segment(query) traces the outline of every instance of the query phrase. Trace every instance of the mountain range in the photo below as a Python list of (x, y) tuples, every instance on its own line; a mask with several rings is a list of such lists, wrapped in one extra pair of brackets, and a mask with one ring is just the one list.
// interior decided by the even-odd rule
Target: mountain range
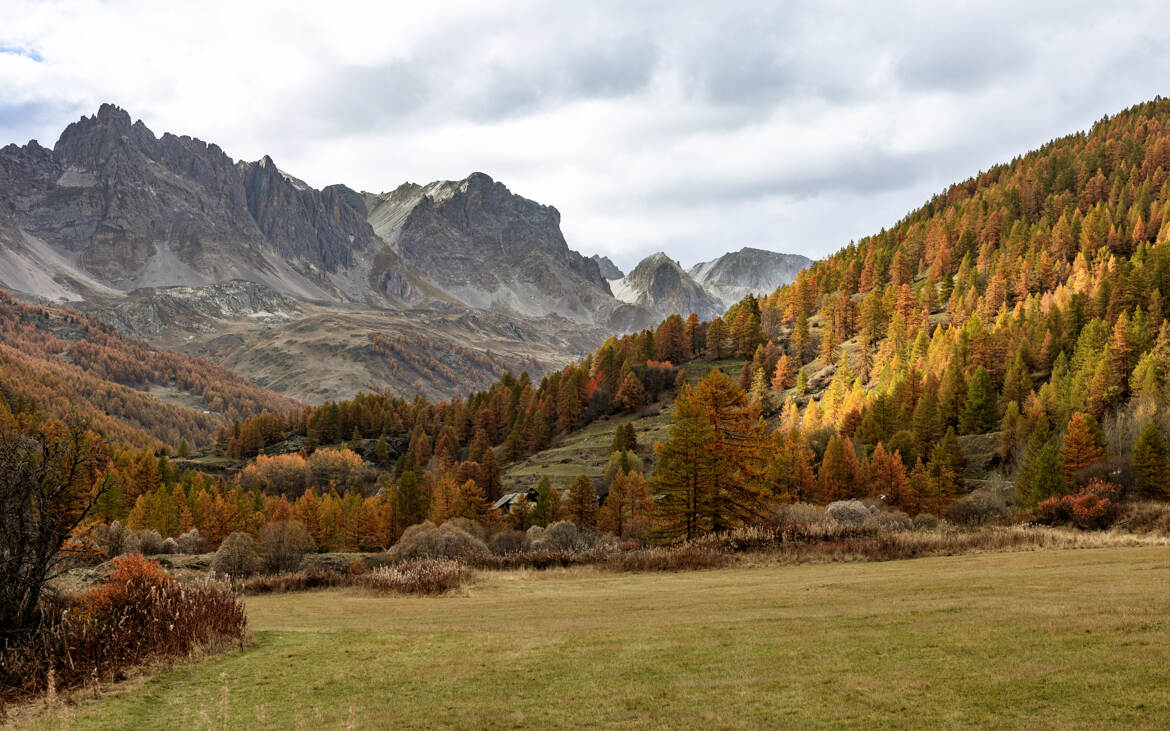
[(505, 370), (542, 373), (585, 355), (610, 334), (651, 327), (672, 311), (712, 317), (749, 291), (767, 292), (790, 280), (809, 260), (748, 248), (686, 271), (660, 253), (650, 256), (626, 277), (606, 257), (586, 257), (567, 246), (556, 208), (523, 198), (481, 172), (462, 180), (400, 185), (387, 193), (360, 192), (339, 184), (317, 190), (281, 169), (268, 155), (255, 162), (235, 161), (216, 145), (168, 133), (158, 136), (119, 107), (104, 103), (95, 114), (69, 124), (51, 150), (35, 142), (0, 148), (0, 285), (32, 301), (68, 303), (154, 345), (209, 358), (262, 385), (309, 403), (345, 397), (363, 389), (440, 398), (485, 387)]

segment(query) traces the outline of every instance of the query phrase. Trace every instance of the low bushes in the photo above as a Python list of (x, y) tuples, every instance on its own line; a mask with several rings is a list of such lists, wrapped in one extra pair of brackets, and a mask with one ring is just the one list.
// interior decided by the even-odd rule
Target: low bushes
[(452, 520), (437, 526), (429, 521), (414, 525), (406, 529), (400, 539), (385, 555), (392, 562), (396, 562), (419, 559), (442, 559), (470, 561), (492, 554), (483, 539), (465, 529), (459, 522)]
[(131, 667), (159, 659), (184, 657), (195, 651), (232, 642), (243, 642), (247, 625), (243, 606), (225, 582), (209, 579), (183, 584), (166, 573), (159, 565), (135, 554), (115, 559), (111, 574), (101, 583), (76, 598), (57, 597), (42, 604), (44, 621), (38, 631), (0, 647), (0, 704), (47, 691), (51, 677), (57, 687), (66, 688), (97, 679), (117, 678)]
[(619, 552), (608, 557), (603, 566), (610, 570), (626, 572), (668, 571), (678, 571), (717, 568), (727, 566), (732, 560), (730, 555), (710, 545), (685, 544), (674, 548), (661, 547)]
[(471, 574), (466, 565), (458, 561), (443, 559), (422, 559), (402, 563), (395, 566), (384, 566), (355, 576), (354, 580), (357, 585), (370, 590), (382, 593), (420, 594), (440, 594), (463, 585), (470, 580)]
[(980, 489), (958, 499), (949, 506), (946, 512), (947, 520), (957, 524), (971, 526), (979, 526), (1002, 521), (1011, 516), (1011, 507), (1007, 498), (1002, 492), (989, 489)]
[(261, 560), (256, 550), (254, 539), (246, 533), (236, 532), (229, 535), (221, 544), (212, 561), (212, 568), (215, 572), (239, 579), (250, 576), (258, 571), (261, 565)]
[(251, 576), (237, 583), (240, 590), (247, 594), (284, 593), (345, 586), (352, 583), (350, 574), (322, 567), (313, 567), (299, 571)]
[(1122, 489), (1117, 485), (1097, 480), (1093, 480), (1077, 493), (1069, 495), (1051, 497), (1041, 502), (1036, 509), (1036, 518), (1038, 522), (1053, 525), (1069, 523), (1084, 529), (1101, 529), (1111, 525), (1117, 513), (1118, 504)]
[(266, 571), (273, 573), (287, 572), (297, 570), (306, 554), (316, 549), (313, 541), (301, 522), (284, 520), (269, 522), (261, 529), (257, 549), (258, 554)]

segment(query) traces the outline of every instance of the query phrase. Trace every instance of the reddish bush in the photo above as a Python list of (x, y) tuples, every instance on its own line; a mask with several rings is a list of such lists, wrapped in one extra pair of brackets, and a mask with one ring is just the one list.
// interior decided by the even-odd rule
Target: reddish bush
[(1072, 503), (1069, 496), (1053, 496), (1039, 503), (1036, 508), (1036, 520), (1043, 524), (1054, 525), (1067, 523), (1071, 516)]
[(1074, 523), (1080, 527), (1088, 529), (1104, 528), (1110, 523), (1114, 511), (1112, 502), (1107, 498), (1102, 498), (1092, 492), (1079, 495), (1073, 502), (1072, 509), (1072, 516)]
[(1041, 523), (1053, 525), (1071, 523), (1083, 529), (1102, 529), (1112, 524), (1117, 512), (1117, 504), (1123, 489), (1116, 484), (1094, 479), (1078, 492), (1072, 495), (1050, 497), (1039, 504), (1036, 509), (1036, 520)]
[(97, 678), (118, 677), (128, 668), (156, 659), (185, 657), (197, 649), (244, 640), (246, 623), (245, 610), (226, 583), (208, 579), (191, 583), (180, 583), (155, 563), (135, 554), (115, 558), (112, 571), (104, 582), (72, 602), (62, 599), (43, 602), (44, 621), (36, 633), (0, 648), (0, 703), (45, 691), (51, 673), (59, 687), (66, 688)]

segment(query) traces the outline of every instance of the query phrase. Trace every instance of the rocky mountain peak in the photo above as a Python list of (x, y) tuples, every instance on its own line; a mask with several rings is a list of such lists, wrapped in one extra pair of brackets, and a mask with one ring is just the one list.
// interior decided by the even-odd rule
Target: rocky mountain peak
[(623, 272), (606, 256), (595, 254), (589, 257), (597, 263), (602, 277), (608, 280), (619, 279), (625, 276)]
[(675, 313), (685, 316), (693, 312), (705, 319), (709, 319), (723, 312), (722, 304), (713, 297), (684, 270), (679, 263), (662, 252), (656, 252), (643, 259), (626, 277), (610, 282), (615, 298), (648, 308), (661, 319)]
[(755, 294), (770, 293), (780, 286), (791, 283), (800, 271), (813, 263), (807, 257), (750, 247), (745, 247), (735, 252), (729, 252), (713, 260), (697, 264), (688, 271), (691, 276), (728, 306), (750, 293)]

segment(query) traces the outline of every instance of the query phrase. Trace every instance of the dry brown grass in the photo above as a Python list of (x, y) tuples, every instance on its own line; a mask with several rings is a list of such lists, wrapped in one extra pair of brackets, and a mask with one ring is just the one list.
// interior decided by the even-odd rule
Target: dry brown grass
[(159, 565), (134, 555), (117, 558), (107, 579), (81, 595), (45, 602), (43, 624), (35, 631), (0, 647), (0, 713), (5, 704), (98, 681), (122, 679), (129, 669), (159, 660), (181, 658), (218, 646), (243, 642), (247, 630), (244, 608), (227, 583), (210, 578), (183, 584), (167, 574)]
[(354, 577), (356, 585), (378, 593), (420, 594), (441, 594), (464, 585), (471, 579), (471, 572), (462, 562), (444, 559), (421, 559), (406, 562), (393, 566), (380, 567)]

